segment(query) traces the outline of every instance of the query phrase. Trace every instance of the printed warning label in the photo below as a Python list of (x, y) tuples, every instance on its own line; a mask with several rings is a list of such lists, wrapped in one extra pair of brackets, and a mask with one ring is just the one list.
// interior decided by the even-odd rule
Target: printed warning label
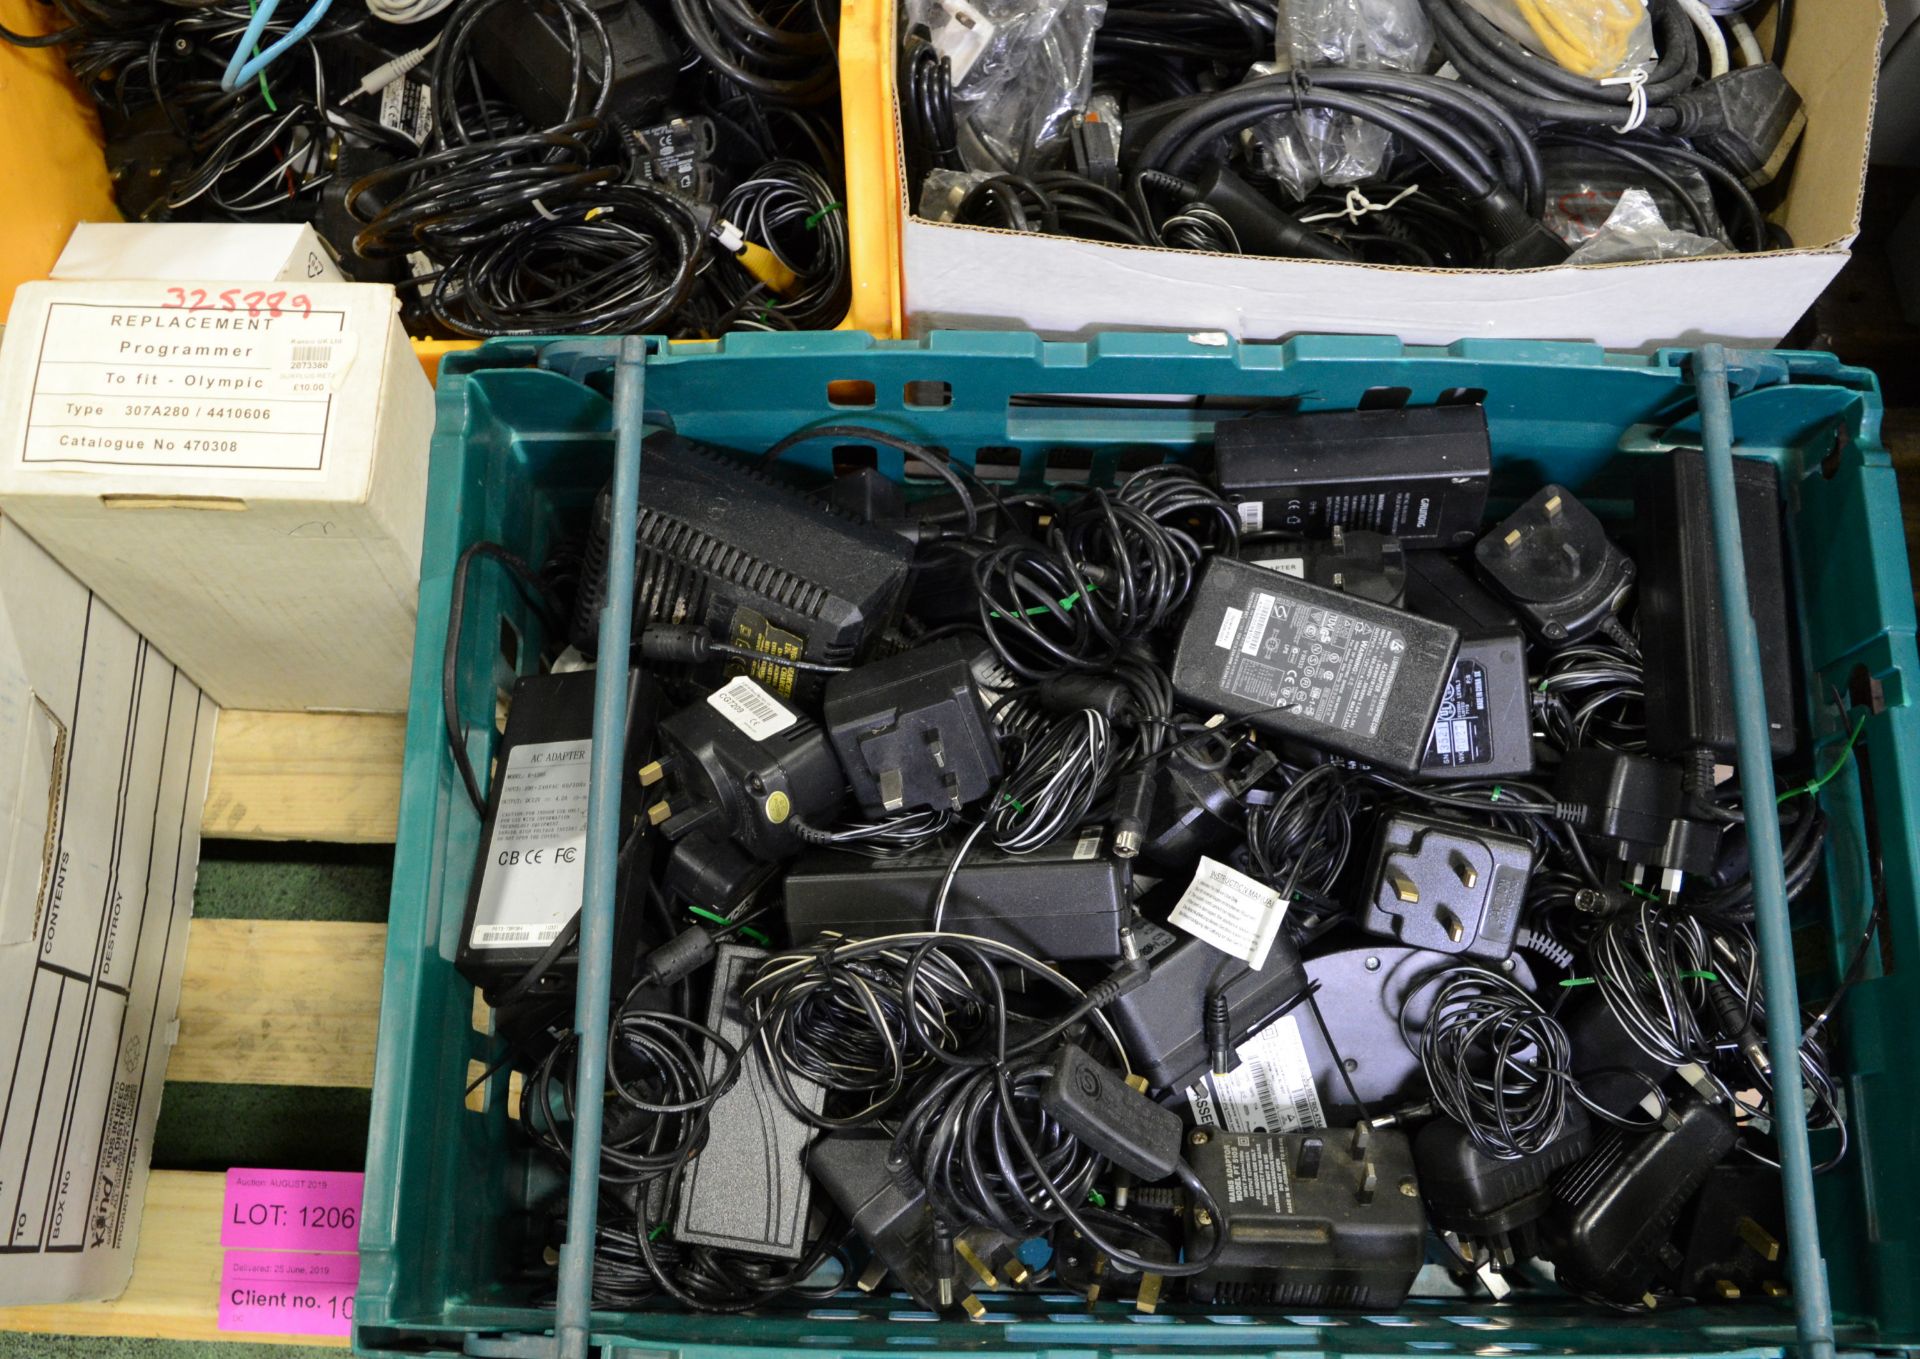
[(1295, 1015), (1285, 1014), (1236, 1048), (1237, 1066), (1233, 1072), (1209, 1077), (1187, 1091), (1196, 1124), (1237, 1132), (1282, 1132), (1326, 1127), (1325, 1118)]
[(1294, 1209), (1290, 1176), (1285, 1157), (1285, 1143), (1265, 1139), (1253, 1140), (1243, 1137), (1228, 1137), (1221, 1149), (1227, 1202), (1221, 1205), (1231, 1214), (1234, 1205), (1259, 1204), (1278, 1215), (1293, 1215)]
[(1427, 752), (1423, 760), (1423, 767), (1459, 767), (1490, 763), (1494, 757), (1486, 667), (1475, 660), (1463, 657), (1456, 661), (1439, 707)]
[(592, 741), (582, 740), (522, 744), (512, 749), (504, 769), (469, 946), (475, 949), (543, 947), (551, 943), (581, 907), (584, 878)]
[(1299, 604), (1256, 589), (1250, 592), (1238, 645), (1229, 649), (1221, 680), (1223, 690), (1263, 707), (1286, 710), (1325, 726), (1369, 738), (1377, 734), (1406, 650), (1406, 632), (1326, 606)]
[(776, 627), (755, 610), (739, 606), (734, 612), (730, 638), (731, 644), (759, 654), (755, 659), (735, 658), (729, 662), (728, 674), (746, 675), (780, 698), (791, 698), (797, 673), (793, 667), (782, 662), (802, 659), (804, 647), (803, 639), (797, 635)]

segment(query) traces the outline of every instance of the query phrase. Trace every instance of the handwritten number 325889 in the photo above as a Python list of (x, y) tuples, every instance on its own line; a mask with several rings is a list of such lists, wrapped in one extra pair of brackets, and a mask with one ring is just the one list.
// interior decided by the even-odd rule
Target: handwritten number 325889
[(250, 316), (257, 317), (264, 314), (274, 318), (297, 312), (303, 319), (312, 315), (312, 302), (305, 293), (288, 294), (285, 290), (268, 291), (233, 288), (214, 294), (203, 288), (187, 288), (172, 285), (166, 289), (167, 307), (194, 310), (246, 311)]

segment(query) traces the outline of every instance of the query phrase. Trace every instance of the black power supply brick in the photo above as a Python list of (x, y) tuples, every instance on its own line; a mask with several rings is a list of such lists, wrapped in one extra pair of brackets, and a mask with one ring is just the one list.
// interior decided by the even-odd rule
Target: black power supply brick
[(851, 783), (854, 797), (868, 815), (878, 817), (914, 810), (940, 808), (955, 810), (985, 795), (1000, 772), (997, 735), (974, 683), (970, 657), (958, 640), (947, 637), (831, 677), (826, 688), (824, 719), (830, 740)]
[(1201, 1304), (1343, 1306), (1391, 1309), (1403, 1303), (1423, 1262), (1426, 1227), (1409, 1139), (1399, 1130), (1370, 1130), (1365, 1124), (1346, 1132), (1228, 1133), (1200, 1129), (1189, 1138), (1187, 1162), (1219, 1204), (1224, 1245), (1217, 1263), (1189, 1281), (1189, 1298)]
[(1549, 483), (1479, 541), (1474, 553), (1480, 573), (1515, 606), (1529, 625), (1547, 644), (1558, 646), (1581, 641), (1598, 632), (1618, 630), (1615, 611), (1635, 573), (1635, 564), (1610, 540), (1597, 517), (1566, 488)]
[[(635, 639), (650, 625), (702, 625), (711, 640), (760, 654), (764, 659), (717, 656), (697, 668), (695, 678), (711, 686), (745, 672), (778, 697), (816, 702), (824, 686), (823, 674), (796, 671), (782, 660), (848, 665), (868, 656), (897, 612), (910, 572), (913, 547), (897, 533), (857, 522), (762, 474), (749, 461), (665, 433), (647, 439), (637, 532)], [(604, 490), (595, 504), (572, 630), (573, 643), (590, 655), (597, 642), (597, 619), (605, 589), (610, 505)]]
[(1249, 547), (1247, 561), (1329, 588), (1398, 608), (1406, 607), (1406, 553), (1399, 539), (1368, 530), (1347, 530), (1336, 524), (1328, 539)]
[[(1434, 1228), (1485, 1245), (1488, 1255), (1502, 1265), (1514, 1262), (1513, 1235), (1537, 1222), (1552, 1206), (1551, 1180), (1557, 1173), (1582, 1159), (1593, 1145), (1593, 1124), (1579, 1103), (1570, 1103), (1562, 1133), (1538, 1150), (1512, 1159), (1499, 1159), (1480, 1148), (1463, 1125), (1443, 1115), (1427, 1121), (1412, 1138), (1421, 1191)], [(1482, 1274), (1483, 1280), (1496, 1289), (1500, 1286)]]
[[(578, 913), (585, 879), (585, 848), (591, 761), (595, 673), (584, 670), (523, 676), (514, 685), (481, 834), (479, 864), (471, 885), (455, 962), (462, 975), (484, 990), (495, 991), (526, 975)], [(651, 862), (653, 837), (641, 835), (623, 860), (615, 918), (615, 989), (630, 978), (640, 940), (641, 893)], [(640, 792), (637, 771), (654, 747), (658, 693), (636, 670), (629, 677), (627, 738), (622, 780), (622, 825), (638, 815)], [(529, 988), (534, 995), (571, 987), (577, 968), (577, 951), (570, 948)]]
[(1446, 555), (1438, 552), (1408, 553), (1406, 565), (1406, 607), (1418, 615), (1457, 627), (1462, 638), (1420, 770), (1423, 777), (1435, 779), (1489, 779), (1517, 777), (1532, 773), (1535, 767), (1524, 634), (1517, 618)]
[(1105, 1011), (1124, 1040), (1133, 1068), (1146, 1077), (1152, 1089), (1180, 1097), (1208, 1071), (1209, 1049), (1204, 1026), (1210, 992), (1220, 989), (1229, 1015), (1227, 1039), (1235, 1047), (1305, 990), (1308, 980), (1291, 938), (1284, 931), (1276, 937), (1263, 968), (1257, 971), (1200, 939), (1175, 935), (1148, 923), (1136, 932), (1142, 956), (1151, 965), (1148, 981), (1110, 1002)]
[[(1668, 457), (1644, 460), (1635, 483), (1635, 539), (1640, 570), (1638, 597), (1640, 643), (1645, 674), (1647, 749), (1656, 756), (1679, 756), (1701, 749), (1729, 762), (1735, 753), (1737, 732), (1734, 712), (1704, 458), (1698, 450), (1675, 450)], [(1735, 489), (1752, 623), (1757, 633), (1772, 752), (1776, 758), (1792, 755), (1796, 745), (1791, 642), (1782, 542), (1777, 469), (1769, 461), (1734, 459)]]
[(612, 73), (604, 92), (607, 116), (631, 122), (644, 121), (671, 96), (681, 60), (678, 46), (648, 6), (629, 0), (587, 0), (608, 37), (605, 46), (593, 25), (579, 25), (558, 6), (510, 3), (489, 5), (476, 21), (471, 47), (480, 65), (535, 128), (558, 125), (570, 115), (575, 66), (582, 64), (599, 95), (602, 63), (607, 61)]
[(1359, 924), (1368, 932), (1419, 948), (1499, 962), (1512, 951), (1534, 862), (1534, 849), (1528, 840), (1462, 821), (1450, 821), (1409, 812), (1391, 812), (1381, 818), (1365, 878), (1373, 891)]
[[(955, 876), (942, 924), (945, 930), (989, 938), (1053, 961), (1118, 959), (1122, 954), (1121, 932), (1131, 915), (1129, 864), (1112, 853), (1110, 839), (1098, 826), (1088, 826), (1078, 836), (1063, 838), (1031, 853), (1013, 855), (984, 844), (970, 852)], [(806, 852), (790, 869), (784, 883), (785, 916), (790, 939), (799, 946), (828, 930), (859, 938), (930, 929), (933, 899), (954, 858), (955, 844), (940, 841), (896, 857), (876, 858), (844, 850), (822, 849)]]
[(1714, 1168), (1731, 1153), (1738, 1139), (1736, 1127), (1722, 1110), (1695, 1099), (1675, 1102), (1664, 1126), (1640, 1135), (1612, 1127), (1597, 1138), (1593, 1152), (1554, 1181), (1554, 1206), (1542, 1221), (1542, 1247), (1564, 1285), (1625, 1305), (1639, 1302), (1655, 1279), (1666, 1247), (1683, 1208)]
[(933, 1221), (926, 1190), (907, 1169), (891, 1165), (892, 1137), (880, 1133), (848, 1132), (828, 1135), (815, 1142), (807, 1159), (809, 1174), (826, 1192), (871, 1253), (871, 1263), (857, 1281), (862, 1292), (873, 1292), (887, 1276), (923, 1308), (936, 1313), (952, 1301), (942, 1298), (933, 1265)]
[[(739, 1054), (740, 1074), (714, 1104), (704, 1145), (688, 1165), (681, 1182), (672, 1239), (683, 1245), (701, 1245), (788, 1260), (799, 1259), (804, 1250), (811, 1192), (805, 1158), (814, 1131), (783, 1104), (764, 1063), (755, 1059), (747, 1026), (739, 1010), (739, 992), (769, 954), (739, 945), (721, 944), (714, 965), (707, 1025)], [(825, 1101), (823, 1088), (800, 1077), (788, 1077), (795, 1096), (817, 1114)], [(705, 1058), (706, 1077), (717, 1086), (729, 1060), (721, 1047), (710, 1042)]]
[(1227, 498), (1238, 502), (1243, 530), (1327, 538), (1334, 527), (1369, 530), (1398, 537), (1405, 548), (1448, 547), (1470, 542), (1481, 528), (1491, 471), (1490, 445), (1484, 409), (1469, 405), (1254, 416), (1215, 425), (1215, 483)]
[(1217, 557), (1208, 562), (1180, 636), (1171, 674), (1176, 693), (1191, 709), (1249, 719), (1258, 729), (1307, 742), (1398, 773), (1416, 773), (1429, 742), (1441, 695), (1451, 674), (1460, 635), (1454, 628), (1235, 560)]

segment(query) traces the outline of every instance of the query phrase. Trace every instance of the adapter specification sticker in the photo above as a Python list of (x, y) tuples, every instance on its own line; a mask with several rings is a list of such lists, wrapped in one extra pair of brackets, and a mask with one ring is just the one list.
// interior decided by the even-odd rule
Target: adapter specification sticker
[(751, 740), (761, 741), (788, 729), (799, 721), (798, 715), (786, 708), (748, 676), (738, 676), (710, 695), (707, 702)]
[(592, 740), (581, 740), (522, 744), (512, 749), (504, 768), (469, 945), (473, 949), (546, 947), (581, 908), (584, 879)]
[(1256, 589), (1250, 593), (1245, 610), (1228, 610), (1215, 639), (1216, 646), (1228, 652), (1221, 679), (1223, 690), (1265, 708), (1283, 709), (1328, 727), (1370, 738), (1377, 733), (1398, 674), (1407, 643), (1404, 631), (1323, 606), (1297, 604)]
[(1489, 763), (1494, 757), (1486, 668), (1477, 661), (1461, 657), (1456, 661), (1442, 698), (1423, 765), (1427, 767), (1459, 767)]
[(1327, 1126), (1295, 1014), (1287, 1014), (1271, 1023), (1236, 1048), (1237, 1066), (1233, 1072), (1209, 1077), (1187, 1091), (1195, 1122), (1201, 1125), (1236, 1132), (1286, 1132)]
[(315, 309), (305, 295), (285, 289), (168, 287), (164, 305), (58, 302), (49, 305), (40, 342), (20, 461), (31, 464), (319, 472), (324, 462), (334, 398), (354, 352), (345, 311)]

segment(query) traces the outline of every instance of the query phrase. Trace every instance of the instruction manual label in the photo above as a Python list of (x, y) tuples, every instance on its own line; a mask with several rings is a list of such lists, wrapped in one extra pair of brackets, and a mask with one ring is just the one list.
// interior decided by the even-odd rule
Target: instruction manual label
[(338, 386), (352, 360), (354, 340), (344, 311), (315, 309), (303, 294), (278, 286), (221, 288), (217, 285), (161, 288), (166, 305), (56, 301), (49, 304), (35, 367), (20, 461), (29, 464), (318, 472), (323, 469)]
[(751, 740), (760, 741), (784, 731), (795, 725), (800, 718), (770, 695), (754, 680), (746, 676), (738, 676), (709, 696), (708, 702)]
[(1278, 891), (1211, 858), (1202, 857), (1191, 883), (1168, 917), (1168, 922), (1233, 957), (1239, 958), (1255, 971), (1262, 969), (1282, 922), (1288, 904)]
[(1285, 1132), (1326, 1127), (1325, 1117), (1295, 1015), (1287, 1013), (1237, 1047), (1237, 1069), (1224, 1076), (1213, 1076), (1186, 1091), (1197, 1124), (1239, 1132)]
[(1486, 668), (1480, 663), (1467, 657), (1456, 661), (1442, 696), (1424, 763), (1425, 767), (1458, 767), (1488, 763), (1494, 758)]
[(592, 744), (591, 738), (571, 741), (521, 744), (511, 751), (503, 774), (469, 946), (474, 949), (540, 947), (551, 943), (580, 908), (583, 894)]
[(1215, 639), (1229, 652), (1220, 681), (1224, 690), (1265, 708), (1283, 709), (1327, 727), (1370, 738), (1377, 734), (1406, 650), (1406, 632), (1329, 607), (1296, 603), (1256, 589), (1250, 593), (1237, 645)]

